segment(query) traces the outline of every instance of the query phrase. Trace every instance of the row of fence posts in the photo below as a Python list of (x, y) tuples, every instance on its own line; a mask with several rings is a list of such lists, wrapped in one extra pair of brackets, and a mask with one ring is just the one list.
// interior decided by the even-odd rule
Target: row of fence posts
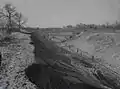
[[(78, 48), (75, 49), (77, 50), (73, 52), (79, 53), (78, 54), (82, 57), (88, 57), (88, 54), (90, 56), (90, 58), (94, 59), (94, 57), (95, 56), (91, 55), (89, 53), (85, 52)], [(65, 44), (65, 46), (69, 48), (69, 49), (73, 51), (72, 49), (70, 49), (74, 46), (73, 45), (69, 45)], [(48, 38), (49, 38), (50, 38), (50, 41), (51, 40), (57, 37), (53, 36), (52, 35), (51, 39), (50, 36), (50, 34), (47, 34)], [(59, 39), (61, 42), (62, 43), (64, 43), (68, 40), (64, 40), (66, 41), (64, 42)]]

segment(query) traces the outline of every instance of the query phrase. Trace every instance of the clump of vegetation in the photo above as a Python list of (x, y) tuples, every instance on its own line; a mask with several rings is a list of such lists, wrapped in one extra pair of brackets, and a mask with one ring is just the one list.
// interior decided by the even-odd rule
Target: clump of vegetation
[(67, 28), (70, 29), (97, 29), (95, 30), (100, 29), (120, 29), (120, 22), (118, 21), (114, 22), (116, 23), (111, 24), (108, 22), (107, 22), (104, 24), (97, 24), (99, 25), (95, 24), (87, 24), (81, 23), (74, 25), (76, 26), (71, 25), (63, 26), (63, 29)]

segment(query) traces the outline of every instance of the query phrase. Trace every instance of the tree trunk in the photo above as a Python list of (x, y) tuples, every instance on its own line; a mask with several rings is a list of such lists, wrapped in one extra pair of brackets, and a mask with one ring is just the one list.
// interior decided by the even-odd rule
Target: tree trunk
[(9, 12), (8, 20), (8, 24), (7, 28), (8, 26), (7, 33), (10, 34), (11, 34), (12, 28), (12, 23), (11, 18), (11, 14)]

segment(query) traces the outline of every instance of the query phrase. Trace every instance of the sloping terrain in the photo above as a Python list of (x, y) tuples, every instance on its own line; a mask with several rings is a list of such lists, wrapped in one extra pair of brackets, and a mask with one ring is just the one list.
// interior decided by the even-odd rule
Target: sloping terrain
[(89, 53), (90, 54), (95, 56), (93, 57), (101, 58), (105, 63), (110, 64), (107, 66), (109, 66), (113, 69), (119, 73), (120, 73), (120, 67), (119, 69), (120, 63), (119, 57), (120, 49), (119, 44), (120, 40), (119, 37), (120, 39), (120, 34), (118, 33), (97, 33), (93, 34), (85, 32), (85, 33), (82, 34), (80, 38), (72, 41), (67, 44), (71, 44), (75, 46), (75, 47), (80, 49), (84, 51)]
[(29, 65), (33, 63), (34, 63), (34, 54), (32, 52), (34, 48), (33, 46), (29, 44), (30, 40), (29, 35), (27, 35), (19, 33), (13, 33), (14, 37), (16, 37), (16, 43), (9, 44), (8, 46), (4, 46), (0, 47), (0, 52), (1, 52), (3, 56), (2, 61), (2, 65), (0, 69), (1, 69), (0, 74), (0, 87), (2, 87), (4, 89), (36, 89), (34, 84), (33, 84), (28, 80), (27, 79), (24, 73), (24, 69)]
[[(44, 64), (46, 62), (55, 68), (58, 72), (66, 75), (62, 77), (66, 80), (79, 83), (83, 82), (96, 87), (100, 87), (104, 85), (104, 86), (111, 87), (114, 89), (118, 89), (120, 88), (120, 84), (119, 79), (120, 79), (119, 75), (119, 71), (118, 69), (113, 71), (115, 67), (112, 65), (111, 69), (106, 66), (109, 66), (105, 64), (104, 60), (97, 58), (93, 60), (92, 55), (94, 54), (95, 56), (95, 49), (94, 51), (95, 45), (95, 41), (101, 37), (102, 37), (104, 38), (103, 34), (102, 36), (95, 37), (97, 36), (92, 36), (94, 32), (90, 32), (88, 31), (81, 34), (76, 35), (72, 35), (71, 39), (64, 43), (59, 42), (57, 43), (58, 40), (64, 40), (66, 35), (71, 35), (71, 32), (65, 33), (51, 33), (51, 35), (44, 33), (38, 31), (37, 33), (33, 33), (32, 38), (33, 43), (34, 41), (34, 45), (30, 45), (29, 42), (31, 42), (31, 38), (29, 34), (26, 35), (18, 32), (12, 34), (16, 37), (15, 43), (10, 44), (7, 46), (1, 46), (0, 48), (0, 52), (2, 52), (3, 56), (1, 69), (0, 74), (0, 88), (2, 87), (6, 87), (6, 89), (36, 89), (36, 86), (32, 83), (26, 78), (24, 69), (25, 69), (30, 65), (37, 62), (38, 63), (42, 63), (41, 59), (42, 60), (44, 60)], [(118, 60), (114, 63), (109, 61), (109, 56), (110, 54), (115, 52), (119, 52), (119, 49), (115, 47), (117, 46), (111, 46), (113, 47), (108, 50), (108, 54), (102, 53), (108, 57), (107, 62), (108, 63), (114, 64), (119, 63), (119, 57), (117, 55), (113, 56)], [(102, 42), (106, 42), (105, 44), (109, 43), (109, 42), (111, 40), (107, 39), (108, 43), (101, 38)], [(119, 34), (117, 34), (113, 36), (119, 38)], [(120, 39), (115, 39), (116, 42), (120, 41), (118, 40)], [(56, 37), (57, 38), (52, 38), (52, 36)], [(34, 51), (35, 54), (33, 54), (33, 49)], [(116, 43), (112, 44), (115, 45)], [(90, 37), (87, 36), (91, 35), (90, 36)], [(99, 51), (98, 54), (100, 54)], [(88, 39), (85, 38), (87, 37)], [(53, 39), (48, 39), (51, 38)], [(68, 46), (70, 47), (65, 47)], [(77, 51), (78, 53), (75, 52)], [(34, 58), (35, 55), (35, 60)]]
[[(67, 44), (73, 44), (73, 47), (78, 48), (79, 48), (80, 53), (74, 52), (73, 52), (69, 49), (64, 49), (64, 47), (60, 47), (62, 46), (57, 44), (54, 40), (50, 40), (50, 38), (45, 36), (47, 34), (42, 33), (42, 35), (40, 31), (36, 31), (38, 32), (34, 32), (31, 36), (33, 37), (31, 37), (35, 47), (35, 57), (39, 64), (44, 63), (40, 61), (44, 61), (45, 64), (48, 64), (54, 68), (52, 69), (58, 70), (56, 71), (62, 73), (67, 76), (64, 77), (69, 77), (69, 78), (73, 77), (77, 79), (82, 81), (83, 82), (88, 84), (99, 88), (102, 87), (102, 88), (109, 87), (109, 89), (119, 89), (120, 87), (120, 76), (118, 72), (110, 68), (106, 63), (111, 64), (113, 63), (110, 63), (103, 58), (97, 58), (90, 55), (89, 56), (89, 52), (87, 52), (87, 46), (89, 46), (85, 38), (90, 34), (86, 33), (83, 33), (84, 35), (80, 37), (79, 38), (78, 36), (79, 40), (75, 39), (68, 42)], [(110, 40), (111, 39), (105, 38), (102, 34), (101, 38), (102, 37), (104, 38), (102, 42), (102, 43), (108, 45), (106, 44), (110, 42), (114, 45), (116, 44)], [(100, 38), (98, 37), (92, 37), (95, 38)], [(84, 45), (85, 43), (83, 42), (86, 42), (86, 45)], [(110, 36), (107, 37), (111, 38)], [(83, 46), (81, 45), (82, 43), (83, 45)], [(92, 40), (94, 40), (93, 38)], [(110, 46), (111, 48), (111, 45)], [(105, 61), (107, 62), (104, 62)]]

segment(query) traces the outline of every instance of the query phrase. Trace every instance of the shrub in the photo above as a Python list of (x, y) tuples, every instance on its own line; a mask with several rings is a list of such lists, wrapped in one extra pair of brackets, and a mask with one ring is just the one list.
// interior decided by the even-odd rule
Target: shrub
[(4, 44), (11, 43), (14, 39), (14, 38), (11, 34), (7, 33), (8, 32), (4, 29), (5, 30), (0, 30), (0, 44), (6, 45)]

